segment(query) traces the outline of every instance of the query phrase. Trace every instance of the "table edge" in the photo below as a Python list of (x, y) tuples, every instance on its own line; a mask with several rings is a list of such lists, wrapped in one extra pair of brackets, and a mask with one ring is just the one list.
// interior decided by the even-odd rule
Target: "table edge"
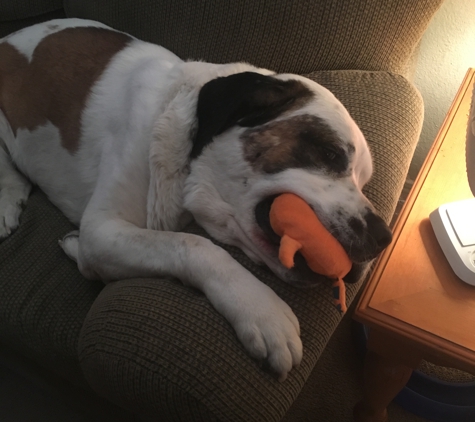
[[(458, 90), (426, 158), (397, 220), (393, 232), (393, 242), (380, 256), (377, 261), (372, 274), (365, 286), (358, 302), (353, 316), (355, 320), (367, 325), (371, 328), (384, 331), (412, 343), (436, 360), (440, 355), (445, 354), (450, 359), (460, 360), (464, 370), (475, 374), (475, 352), (421, 329), (415, 328), (406, 322), (385, 314), (369, 306), (373, 294), (390, 258), (421, 189), (436, 157), (444, 141), (465, 94), (475, 81), (475, 68), (469, 68)], [(423, 345), (420, 340), (424, 340)]]

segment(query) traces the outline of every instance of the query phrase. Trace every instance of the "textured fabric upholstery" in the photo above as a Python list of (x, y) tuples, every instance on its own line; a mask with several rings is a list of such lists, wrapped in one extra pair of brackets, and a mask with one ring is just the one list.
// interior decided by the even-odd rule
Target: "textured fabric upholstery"
[(218, 63), (238, 61), (245, 61), (280, 72), (307, 73), (316, 70), (346, 69), (403, 71), (407, 62), (432, 16), (443, 0), (362, 0), (358, 1), (338, 0), (309, 1), (305, 0), (233, 0), (214, 2), (190, 0), (146, 0), (138, 2), (134, 0), (113, 0), (103, 1), (81, 0), (65, 0), (65, 7), (68, 15), (96, 19), (166, 47), (184, 59), (192, 58)]
[(83, 379), (77, 356), (77, 345), (79, 333), (87, 313), (103, 285), (85, 280), (80, 274), (74, 262), (66, 258), (57, 241), (74, 228), (56, 207), (51, 204), (39, 189), (35, 189), (31, 195), (22, 216), (20, 228), (0, 244), (0, 341), (8, 344), (63, 376), (80, 383)]
[(42, 15), (46, 13), (56, 11), (63, 8), (63, 0), (0, 0), (0, 22), (7, 21), (13, 21), (13, 20), (30, 18), (35, 16)]
[[(312, 289), (296, 289), (280, 281), (267, 270), (255, 265), (236, 248), (224, 247), (261, 280), (272, 287), (292, 308), (300, 321), (304, 348), (304, 357), (299, 369), (293, 370), (285, 383), (278, 383), (247, 355), (230, 326), (212, 307), (203, 295), (184, 287), (176, 281), (162, 280), (127, 280), (107, 285), (93, 305), (82, 330), (79, 345), (81, 365), (91, 386), (102, 395), (137, 412), (144, 412), (168, 420), (276, 421), (281, 419), (300, 391), (341, 318), (333, 305), (329, 286), (322, 285)], [(375, 174), (366, 192), (387, 221), (391, 218), (422, 123), (422, 103), (418, 92), (401, 76), (383, 72), (340, 71), (336, 72), (315, 72), (310, 77), (331, 89), (347, 107), (368, 138), (375, 157)], [(347, 300), (350, 304), (360, 285), (348, 286)], [(192, 223), (186, 230), (208, 237), (204, 231)]]
[[(66, 17), (63, 9), (59, 9), (54, 11), (45, 13), (40, 15), (36, 15), (31, 17), (25, 18), (2, 22), (0, 20), (0, 38), (1, 38), (23, 28), (33, 25), (37, 23), (55, 19), (65, 18)], [(0, 11), (0, 16), (4, 16), (1, 13), (1, 8)]]

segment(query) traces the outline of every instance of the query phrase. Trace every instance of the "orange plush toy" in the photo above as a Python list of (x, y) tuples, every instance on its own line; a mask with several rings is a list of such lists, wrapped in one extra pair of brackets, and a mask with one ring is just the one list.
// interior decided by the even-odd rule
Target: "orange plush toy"
[(325, 228), (309, 205), (299, 196), (290, 193), (286, 193), (276, 197), (272, 204), (269, 217), (272, 228), (277, 235), (281, 236), (279, 259), (284, 266), (289, 269), (294, 266), (294, 255), (299, 250), (310, 268), (315, 272), (336, 280), (333, 285), (335, 304), (340, 311), (344, 313), (347, 309), (346, 304), (345, 286), (342, 278), (351, 270), (352, 263), (342, 246)]

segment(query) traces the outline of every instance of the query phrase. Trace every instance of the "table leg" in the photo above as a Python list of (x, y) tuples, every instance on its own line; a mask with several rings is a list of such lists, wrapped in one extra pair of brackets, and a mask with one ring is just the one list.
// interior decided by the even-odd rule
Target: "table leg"
[(356, 422), (386, 422), (388, 419), (387, 410), (387, 406), (405, 385), (409, 379), (412, 373), (412, 368), (409, 367), (371, 351), (368, 351), (365, 361), (363, 399), (354, 407), (354, 418)]
[(387, 407), (408, 381), (414, 368), (418, 366), (422, 358), (421, 353), (412, 345), (400, 338), (396, 338), (384, 332), (374, 329), (370, 329), (367, 345), (368, 352), (365, 359), (363, 379), (363, 399), (354, 407), (354, 418), (356, 422), (384, 422), (388, 421)]

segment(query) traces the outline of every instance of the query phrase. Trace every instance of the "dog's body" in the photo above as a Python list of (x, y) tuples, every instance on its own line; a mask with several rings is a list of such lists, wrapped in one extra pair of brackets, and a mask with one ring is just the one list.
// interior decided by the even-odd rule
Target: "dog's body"
[(343, 106), (329, 91), (308, 79), (294, 75), (280, 75), (242, 63), (223, 65), (183, 61), (166, 49), (139, 40), (95, 22), (73, 19), (52, 21), (22, 30), (0, 41), (0, 140), (7, 149), (0, 148), (0, 239), (17, 227), (22, 203), (27, 200), (31, 182), (37, 184), (71, 221), (80, 226), (80, 231), (66, 236), (60, 244), (87, 278), (106, 281), (143, 276), (172, 276), (203, 291), (218, 311), (229, 320), (246, 349), (256, 358), (267, 359), (282, 380), (303, 355), (298, 322), (290, 308), (268, 288), (230, 257), (225, 251), (202, 237), (177, 232), (193, 217), (216, 239), (242, 248), (251, 259), (267, 264), (280, 278), (294, 284), (311, 284), (323, 278), (301, 264), (288, 271), (278, 262), (276, 241), (268, 226), (268, 209), (274, 195), (290, 191), (304, 198), (314, 209), (325, 226), (337, 237), (355, 264), (346, 281), (356, 281), (361, 277), (360, 264), (373, 258), (390, 242), (390, 231), (360, 191), (372, 174), (371, 157), (364, 137)]

